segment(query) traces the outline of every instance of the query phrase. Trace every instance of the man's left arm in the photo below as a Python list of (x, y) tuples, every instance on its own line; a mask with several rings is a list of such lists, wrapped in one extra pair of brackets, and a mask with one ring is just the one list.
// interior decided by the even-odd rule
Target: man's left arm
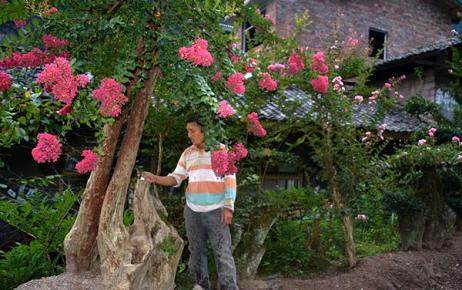
[(226, 224), (231, 224), (234, 210), (234, 205), (236, 197), (236, 188), (237, 190), (236, 175), (234, 174), (230, 175), (225, 175), (224, 179), (225, 185), (225, 202), (222, 214), (222, 222)]

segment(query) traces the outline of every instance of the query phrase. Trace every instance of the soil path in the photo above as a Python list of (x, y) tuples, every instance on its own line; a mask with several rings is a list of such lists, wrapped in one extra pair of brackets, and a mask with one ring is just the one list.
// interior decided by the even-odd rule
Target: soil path
[(346, 272), (312, 279), (288, 279), (290, 278), (244, 281), (241, 286), (241, 290), (297, 290), (320, 289), (393, 289), (462, 289), (462, 233), (458, 232), (440, 251), (430, 250), (402, 252), (402, 251), (384, 254), (365, 258), (360, 261), (357, 267)]

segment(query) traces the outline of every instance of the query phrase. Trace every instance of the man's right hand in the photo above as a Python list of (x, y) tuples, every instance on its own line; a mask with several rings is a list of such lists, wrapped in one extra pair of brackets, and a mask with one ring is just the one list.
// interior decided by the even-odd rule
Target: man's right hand
[(155, 175), (150, 172), (145, 171), (141, 173), (141, 177), (142, 177), (149, 183), (155, 183)]

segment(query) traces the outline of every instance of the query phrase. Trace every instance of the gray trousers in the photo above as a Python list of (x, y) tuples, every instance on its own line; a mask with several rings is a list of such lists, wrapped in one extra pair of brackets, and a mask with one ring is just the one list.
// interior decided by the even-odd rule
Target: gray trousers
[(213, 250), (218, 273), (218, 286), (220, 290), (237, 290), (236, 269), (231, 249), (231, 238), (229, 226), (221, 223), (221, 216), (222, 208), (207, 212), (193, 212), (186, 204), (184, 212), (185, 221), (190, 253), (189, 266), (190, 271), (196, 283), (206, 289), (210, 289), (210, 284), (208, 268), (207, 251), (207, 241), (209, 239)]

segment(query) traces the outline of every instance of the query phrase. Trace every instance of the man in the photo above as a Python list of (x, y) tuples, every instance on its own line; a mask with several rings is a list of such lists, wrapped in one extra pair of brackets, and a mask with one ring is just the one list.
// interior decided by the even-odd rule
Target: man
[(159, 176), (145, 171), (141, 175), (149, 182), (165, 186), (172, 186), (179, 187), (182, 181), (188, 178), (188, 185), (186, 189), (186, 202), (184, 214), (190, 253), (189, 267), (197, 285), (192, 289), (210, 289), (207, 256), (207, 240), (210, 240), (213, 250), (217, 267), (219, 289), (233, 290), (237, 289), (236, 270), (231, 248), (231, 238), (229, 227), (232, 221), (236, 194), (236, 179), (235, 175), (216, 176), (211, 165), (211, 152), (205, 151), (204, 134), (198, 117), (188, 119), (186, 127), (192, 146), (188, 147), (182, 154), (174, 172), (165, 176)]

